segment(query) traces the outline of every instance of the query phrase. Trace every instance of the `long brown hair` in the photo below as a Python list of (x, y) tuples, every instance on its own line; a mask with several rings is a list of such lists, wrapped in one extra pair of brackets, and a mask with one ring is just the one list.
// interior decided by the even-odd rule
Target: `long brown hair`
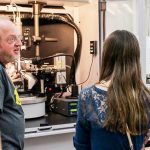
[(131, 133), (131, 134), (135, 135), (143, 133), (147, 130), (148, 120), (147, 109), (146, 111), (144, 99), (150, 102), (150, 92), (145, 86), (142, 81), (141, 75), (140, 58), (140, 50), (137, 38), (131, 33), (127, 31), (123, 30), (117, 30), (112, 33), (104, 42), (102, 58), (102, 64), (100, 77), (100, 81), (104, 80), (107, 81), (111, 80), (107, 95), (108, 111), (104, 126), (108, 129), (112, 131), (119, 131), (125, 134), (126, 130), (126, 123)]

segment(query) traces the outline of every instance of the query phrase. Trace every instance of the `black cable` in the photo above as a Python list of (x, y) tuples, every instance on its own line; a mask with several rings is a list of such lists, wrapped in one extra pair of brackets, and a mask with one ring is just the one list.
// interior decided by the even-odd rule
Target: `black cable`
[(75, 29), (77, 36), (77, 44), (76, 49), (74, 53), (74, 57), (76, 60), (76, 64), (72, 61), (70, 73), (69, 83), (72, 84), (76, 84), (75, 73), (77, 69), (80, 59), (81, 52), (82, 38), (81, 33), (78, 27), (73, 21), (71, 17), (67, 16), (66, 17), (59, 15), (54, 15), (54, 14), (50, 16), (49, 19), (56, 20), (60, 21), (66, 24), (67, 24)]
[(92, 61), (90, 67), (88, 76), (86, 80), (82, 82), (77, 84), (77, 85), (81, 85), (85, 83), (87, 80), (88, 82), (88, 80), (90, 76), (91, 71), (93, 62), (93, 54), (92, 57)]
[(40, 61), (42, 61), (56, 57), (63, 56), (68, 56), (72, 58), (74, 64), (76, 64), (76, 63), (75, 59), (73, 55), (60, 53), (58, 54), (57, 54), (49, 56), (43, 58), (37, 57), (33, 58), (29, 58), (30, 61), (31, 59), (33, 64), (38, 64), (42, 62)]

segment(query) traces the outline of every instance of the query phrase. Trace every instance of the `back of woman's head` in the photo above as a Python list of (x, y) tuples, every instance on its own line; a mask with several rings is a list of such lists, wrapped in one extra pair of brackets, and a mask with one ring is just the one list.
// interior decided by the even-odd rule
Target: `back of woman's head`
[(115, 31), (108, 37), (104, 43), (102, 58), (102, 62), (101, 77), (102, 81), (104, 79), (109, 80), (109, 78), (113, 76), (116, 78), (121, 78), (119, 77), (123, 75), (128, 76), (133, 76), (135, 80), (135, 76), (137, 76), (137, 80), (141, 79), (140, 59), (140, 51), (138, 41), (135, 36), (131, 33), (127, 31), (123, 30), (118, 30), (116, 31)]
[(147, 113), (146, 109), (145, 109), (143, 96), (149, 99), (149, 92), (143, 83), (141, 78), (140, 57), (140, 50), (139, 46), (138, 41), (135, 36), (131, 33), (127, 31), (123, 30), (114, 31), (105, 41), (103, 49), (102, 60), (102, 65), (100, 77), (100, 83), (102, 80), (111, 81), (109, 86), (107, 95), (108, 111), (105, 123), (104, 124), (105, 127), (113, 131), (119, 131), (125, 134), (126, 130), (126, 123), (128, 126), (131, 134), (139, 134), (145, 132), (147, 125), (148, 120)]

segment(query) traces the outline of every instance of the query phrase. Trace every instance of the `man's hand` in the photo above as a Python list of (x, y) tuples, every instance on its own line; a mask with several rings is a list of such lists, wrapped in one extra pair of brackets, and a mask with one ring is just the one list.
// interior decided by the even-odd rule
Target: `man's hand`
[(12, 81), (14, 83), (22, 81), (21, 80), (21, 76), (19, 72), (18, 73), (15, 67), (15, 64), (13, 63), (8, 63), (4, 66), (6, 67), (6, 71), (8, 75)]
[(20, 82), (21, 80), (21, 78), (20, 73), (14, 72), (11, 74), (7, 74), (10, 76), (10, 80), (11, 79), (13, 83)]

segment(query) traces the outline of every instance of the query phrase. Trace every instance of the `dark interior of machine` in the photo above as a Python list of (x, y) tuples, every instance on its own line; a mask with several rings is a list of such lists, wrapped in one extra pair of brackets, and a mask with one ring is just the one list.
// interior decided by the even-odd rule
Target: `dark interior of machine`
[[(68, 25), (66, 24), (64, 24), (58, 21), (54, 21), (46, 19), (41, 19), (41, 17), (39, 21), (40, 27), (39, 25), (40, 37), (57, 38), (56, 39), (58, 40), (55, 42), (47, 42), (42, 38), (41, 42), (40, 43), (40, 58), (41, 58), (53, 55), (57, 53), (62, 53), (72, 55), (74, 54), (74, 29)], [(24, 18), (23, 20), (22, 18), (22, 22), (23, 28), (22, 26), (23, 35), (26, 31), (30, 32), (28, 33), (31, 38), (33, 34), (34, 36), (34, 19), (32, 18), (33, 19)], [(34, 58), (35, 56), (35, 47), (34, 43), (31, 43), (31, 46), (27, 47), (27, 49), (21, 51), (21, 57), (30, 58)], [(71, 66), (72, 57), (66, 57), (66, 65)], [(49, 62), (52, 66), (54, 62), (54, 60), (53, 58), (45, 61), (43, 62)], [(67, 69), (67, 77), (66, 79), (68, 83), (68, 81), (70, 69)]]

